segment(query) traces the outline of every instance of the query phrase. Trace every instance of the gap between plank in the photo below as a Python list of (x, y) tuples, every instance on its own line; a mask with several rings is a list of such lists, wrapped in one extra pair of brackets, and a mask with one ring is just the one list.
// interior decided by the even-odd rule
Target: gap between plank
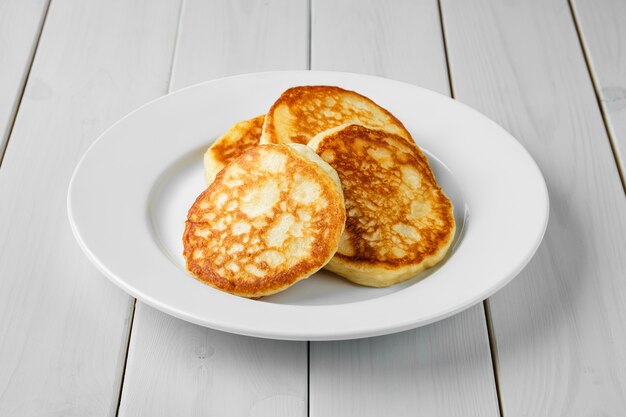
[[(488, 298), (483, 301), (483, 309), (484, 309), (491, 359), (497, 398), (498, 409), (500, 417), (504, 417), (504, 413), (501, 396), (499, 374), (498, 354), (495, 333), (493, 327), (490, 307)], [(443, 46), (449, 83), (450, 93), (451, 97), (455, 99), (455, 94), (452, 74), (445, 32), (445, 27), (442, 7), (441, 2), (443, 0), (438, 0), (438, 7)]]
[(172, 62), (170, 68), (170, 72), (169, 76), (168, 81), (167, 93), (170, 93), (172, 88), (174, 73), (174, 69), (176, 58), (176, 53), (178, 49), (178, 44), (180, 37), (181, 26), (182, 18), (184, 10), (185, 0), (181, 0), (179, 11), (178, 21), (177, 28), (174, 41), (174, 49), (172, 55)]
[[(128, 329), (128, 333), (125, 353), (123, 362), (123, 366), (116, 408), (115, 417), (118, 417), (121, 405), (121, 401), (122, 397), (127, 365), (129, 351), (131, 342), (137, 299), (133, 298), (132, 308), (130, 322)], [(175, 36), (170, 69), (166, 94), (171, 92), (172, 82), (178, 44), (184, 5), (186, 0), (181, 0), (179, 8), (179, 13), (177, 27)]]
[(493, 327), (490, 305), (489, 303), (489, 299), (485, 299), (483, 303), (485, 314), (489, 344), (491, 355), (492, 365), (496, 389), (498, 404), (499, 416), (504, 417), (504, 412), (501, 397), (499, 374), (500, 372), (498, 358), (498, 353), (495, 333)]
[(451, 73), (451, 69), (445, 33), (445, 28), (444, 24), (443, 13), (441, 4), (441, 0), (438, 0), (438, 8), (440, 24), (444, 54), (447, 73), (448, 77), (450, 94), (453, 99), (455, 96), (452, 74)]
[(47, 4), (41, 20), (35, 42), (34, 43), (31, 54), (29, 57), (28, 64), (19, 92), (19, 96), (17, 99), (14, 110), (9, 122), (9, 128), (7, 131), (7, 136), (4, 145), (0, 150), (0, 167), (2, 164), (5, 153), (8, 146), (22, 101), (25, 90), (29, 79), (33, 64), (40, 42), (52, 0), (49, 0)]
[(617, 139), (612, 135), (607, 114), (606, 114), (602, 103), (602, 99), (599, 88), (599, 83), (595, 75), (585, 43), (575, 10), (571, 0), (567, 0), (567, 2), (582, 53), (590, 78), (592, 84), (598, 107), (600, 111), (605, 128), (609, 141), (610, 146), (617, 168), (624, 191), (626, 192), (626, 167), (622, 165), (622, 161), (620, 159), (617, 150)]
[(133, 301), (130, 314), (130, 320), (128, 328), (128, 335), (124, 352), (124, 363), (121, 376), (120, 383), (119, 391), (117, 400), (115, 416), (118, 417), (121, 404), (121, 400), (126, 370), (127, 361), (130, 345), (130, 338), (134, 322), (134, 318), (137, 300), (138, 299), (133, 298)]

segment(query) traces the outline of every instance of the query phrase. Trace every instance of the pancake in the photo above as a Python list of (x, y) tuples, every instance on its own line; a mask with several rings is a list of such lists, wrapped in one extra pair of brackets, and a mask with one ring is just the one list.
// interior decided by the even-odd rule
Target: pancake
[(317, 134), (337, 126), (348, 123), (360, 124), (379, 129), (402, 136), (412, 142), (412, 138), (401, 122), (389, 112), (368, 98), (355, 92), (332, 86), (300, 86), (287, 89), (271, 107), (266, 116), (261, 139), (261, 143), (300, 143), (305, 144)]
[(309, 276), (324, 266), (336, 252), (345, 224), (345, 209), (341, 187), (337, 173), (308, 147), (296, 144), (286, 146), (270, 144), (253, 147), (241, 155), (219, 172), (214, 181), (196, 200), (189, 211), (183, 238), (184, 252), (187, 268), (196, 278), (216, 288), (239, 296), (255, 298), (278, 292)]
[(265, 114), (251, 119), (234, 124), (223, 136), (222, 134), (208, 149), (204, 155), (205, 179), (207, 185), (211, 184), (219, 172), (232, 160), (240, 155), (247, 150), (258, 145), (261, 135)]
[(452, 241), (455, 231), (455, 222), (452, 204), (435, 181), (427, 160), (415, 151), (415, 145), (400, 136), (358, 125), (345, 125), (321, 133), (309, 142), (309, 146), (336, 170), (342, 183), (347, 214), (346, 227), (336, 254), (325, 268), (358, 284), (376, 287), (384, 287), (401, 282), (442, 260)]

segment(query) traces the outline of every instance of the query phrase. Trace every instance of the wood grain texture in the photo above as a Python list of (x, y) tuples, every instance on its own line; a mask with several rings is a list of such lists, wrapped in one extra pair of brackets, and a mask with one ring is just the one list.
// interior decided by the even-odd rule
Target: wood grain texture
[[(498, 416), (498, 404), (483, 308), (481, 304), (449, 319), (426, 327), (389, 336), (351, 341), (311, 343), (310, 370), (310, 410), (312, 416), (378, 416), (382, 415), (405, 416), (424, 415), (443, 416)], [(398, 79), (449, 94), (449, 87), (437, 1), (346, 1), (338, 3), (330, 0), (314, 0), (312, 4), (312, 68), (362, 72)]]
[(307, 350), (306, 343), (277, 341), (240, 336), (216, 331), (182, 321), (160, 312), (138, 301), (136, 308), (119, 415), (124, 416), (241, 416), (306, 416)]
[[(135, 314), (119, 416), (149, 415), (153, 416), (220, 415), (237, 416), (305, 416), (307, 411), (307, 343), (272, 341), (229, 334), (184, 322), (157, 311), (138, 301)], [(308, 9), (306, 1), (277, 0), (264, 2), (248, 1), (213, 1), (187, 0), (183, 7), (171, 85), (172, 90), (202, 81), (235, 73), (274, 69), (306, 69), (308, 44)]]
[(172, 90), (212, 79), (244, 73), (277, 70), (298, 70), (307, 69), (308, 55), (308, 0), (269, 0), (259, 1), (245, 0), (227, 1), (223, 0), (211, 1), (186, 0), (184, 4), (183, 19), (176, 51), (172, 81)]
[(381, 76), (411, 83), (422, 86), (446, 95), (450, 95), (449, 84), (437, 0), (363, 1), (343, 1), (337, 4), (328, 0), (312, 0), (312, 8), (311, 69), (355, 72)]
[(44, 20), (49, 0), (14, 0), (0, 2), (0, 161), (2, 156), (17, 108), (22, 95), (23, 89)]
[(626, 2), (622, 0), (603, 0), (599, 1), (583, 0), (572, 0), (571, 3), (580, 33), (600, 101), (621, 169), (623, 179), (626, 183), (626, 25)]
[(45, 26), (0, 173), (0, 416), (110, 416), (115, 414), (124, 362), (132, 300), (106, 280), (82, 254), (71, 233), (66, 214), (66, 193), (71, 174), (81, 155), (103, 130), (130, 110), (166, 91), (174, 45), (178, 1), (87, 1), (55, 0), (50, 7)]
[(505, 416), (623, 416), (626, 409), (626, 257), (626, 201), (568, 5), (565, 0), (503, 2), (495, 0), (479, 0), (472, 4), (459, 0), (444, 0), (443, 17), (453, 83), (457, 98), (491, 117), (516, 136), (534, 157), (546, 178), (551, 200), (550, 220), (545, 238), (537, 254), (519, 277), (489, 300), (498, 350), (500, 391)]
[(392, 335), (359, 340), (336, 342), (311, 342), (310, 406), (311, 416), (382, 416), (498, 416), (498, 406), (482, 305), (436, 324)]

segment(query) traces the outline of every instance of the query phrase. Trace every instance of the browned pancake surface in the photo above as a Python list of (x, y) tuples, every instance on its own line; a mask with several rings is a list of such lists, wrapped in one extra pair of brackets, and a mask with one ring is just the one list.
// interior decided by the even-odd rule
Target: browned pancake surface
[(265, 114), (251, 119), (236, 123), (225, 134), (221, 136), (212, 144), (204, 155), (205, 175), (207, 184), (211, 183), (219, 171), (225, 167), (229, 162), (249, 149), (259, 145)]
[(348, 123), (356, 123), (387, 131), (411, 139), (410, 135), (401, 122), (389, 112), (370, 99), (356, 92), (333, 86), (300, 86), (287, 89), (272, 106), (268, 112), (263, 128), (261, 143), (300, 143), (305, 144), (313, 137), (319, 133), (334, 127)]
[[(330, 167), (309, 149), (301, 145), (262, 145), (250, 149), (234, 160), (218, 174), (215, 180), (197, 199), (189, 211), (183, 238), (184, 252), (188, 270), (197, 278), (219, 289), (245, 297), (259, 297), (280, 291), (315, 272), (327, 262), (335, 252), (344, 227), (345, 213), (343, 198), (336, 174)], [(334, 175), (334, 179), (317, 164), (325, 166)], [(292, 147), (302, 147), (297, 153)]]
[(416, 152), (413, 145), (397, 135), (356, 125), (351, 125), (324, 136), (318, 144), (311, 143), (318, 154), (338, 172), (343, 188), (347, 213), (346, 228), (337, 253), (327, 268), (356, 282), (374, 286), (386, 286), (406, 279), (441, 259), (452, 241), (455, 228), (452, 205), (435, 181), (426, 159)]

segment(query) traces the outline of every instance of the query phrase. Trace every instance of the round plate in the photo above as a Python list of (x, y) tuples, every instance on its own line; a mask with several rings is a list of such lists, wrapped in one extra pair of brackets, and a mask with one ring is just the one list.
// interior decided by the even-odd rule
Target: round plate
[[(102, 272), (125, 291), (157, 309), (190, 322), (225, 331), (268, 338), (299, 340), (331, 340), (373, 336), (414, 328), (450, 316), (488, 297), (516, 276), (534, 254), (544, 234), (548, 217), (548, 194), (542, 174), (528, 152), (506, 131), (479, 113), (445, 96), (408, 84), (370, 76), (332, 72), (292, 71), (250, 74), (220, 79), (186, 88), (146, 104), (109, 128), (88, 150), (76, 168), (69, 187), (68, 212), (74, 234), (85, 254)], [(185, 271), (181, 239), (188, 208), (204, 188), (202, 155), (208, 145), (234, 123), (264, 113), (283, 91), (293, 85), (336, 85), (368, 96), (400, 119), (429, 158), (437, 179), (456, 207), (457, 235), (445, 260), (435, 268), (401, 284), (382, 289), (360, 287), (324, 270), (278, 294), (258, 300), (243, 299), (217, 290), (194, 279)]]

